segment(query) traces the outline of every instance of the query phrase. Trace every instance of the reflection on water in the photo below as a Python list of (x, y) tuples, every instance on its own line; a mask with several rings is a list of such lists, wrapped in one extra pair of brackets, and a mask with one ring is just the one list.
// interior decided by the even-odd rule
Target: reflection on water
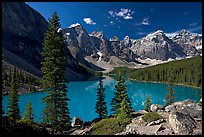
[[(81, 81), (79, 82), (70, 82), (68, 85), (68, 96), (71, 100), (69, 103), (70, 114), (72, 118), (75, 116), (82, 118), (85, 121), (91, 120), (98, 116), (95, 112), (96, 96), (97, 91), (98, 81)], [(167, 85), (165, 84), (161, 84), (142, 82), (130, 81), (126, 81), (127, 88), (129, 97), (131, 98), (132, 104), (135, 110), (136, 111), (144, 108), (144, 103), (147, 96), (150, 96), (152, 103), (164, 105), (165, 101), (165, 96), (167, 93), (167, 89), (166, 91)], [(40, 116), (44, 108), (44, 104), (42, 104), (42, 99), (47, 93), (35, 93), (31, 94), (20, 95), (19, 100), (19, 105), (22, 116), (25, 111), (27, 103), (30, 100), (33, 106), (33, 109), (36, 117), (35, 118), (36, 121), (41, 121)], [(200, 98), (200, 89), (188, 87), (181, 86), (177, 86), (173, 89), (177, 92), (175, 93), (176, 101), (181, 101), (187, 99), (191, 99), (197, 102)], [(110, 102), (114, 95), (114, 87), (117, 81), (110, 77), (106, 77), (103, 80), (103, 84), (105, 88), (106, 99), (105, 99), (107, 103), (108, 113), (110, 116)], [(8, 96), (4, 96), (2, 101), (5, 113), (8, 105)]]

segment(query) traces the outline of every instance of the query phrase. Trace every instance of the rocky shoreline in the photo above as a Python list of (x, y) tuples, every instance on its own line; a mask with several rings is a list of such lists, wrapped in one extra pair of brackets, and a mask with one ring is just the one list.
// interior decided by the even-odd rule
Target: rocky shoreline
[[(180, 102), (176, 102), (172, 104), (165, 107), (162, 106), (157, 104), (152, 104), (151, 107), (151, 111), (157, 113), (162, 116), (162, 118), (158, 120), (154, 121), (148, 123), (148, 122), (143, 121), (142, 116), (147, 112), (143, 110), (140, 110), (131, 114), (132, 120), (130, 124), (126, 125), (126, 127), (123, 132), (114, 134), (117, 135), (202, 135), (202, 106), (199, 106), (198, 103), (193, 102), (193, 101), (188, 99)], [(68, 131), (66, 131), (62, 134), (69, 135), (87, 135), (91, 129), (97, 122), (98, 121), (85, 122), (84, 125), (82, 119), (80, 125), (78, 122), (78, 126), (74, 126)], [(74, 121), (72, 122), (76, 121), (76, 117)], [(73, 122), (72, 125), (74, 125)]]

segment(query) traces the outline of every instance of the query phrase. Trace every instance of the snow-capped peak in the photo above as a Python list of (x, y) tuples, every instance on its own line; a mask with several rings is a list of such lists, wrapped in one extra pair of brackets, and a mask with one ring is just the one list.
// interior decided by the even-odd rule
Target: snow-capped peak
[(78, 23), (74, 24), (73, 24), (68, 27), (70, 28), (75, 27), (81, 25)]
[(151, 39), (156, 38), (157, 35), (163, 35), (165, 33), (161, 30), (157, 30), (157, 31), (149, 34), (144, 38)]
[(125, 36), (124, 40), (125, 39), (129, 39), (129, 36)]

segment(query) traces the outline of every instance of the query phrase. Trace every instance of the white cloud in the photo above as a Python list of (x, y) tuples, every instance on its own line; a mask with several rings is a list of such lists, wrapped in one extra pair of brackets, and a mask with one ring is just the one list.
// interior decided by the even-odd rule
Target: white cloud
[(202, 30), (202, 26), (197, 26), (199, 27), (190, 28), (192, 29), (187, 29), (188, 31), (193, 32), (200, 30)]
[(109, 24), (114, 25), (114, 22), (112, 21), (109, 22), (111, 23)]
[(150, 22), (148, 17), (146, 18), (144, 18), (142, 22), (143, 25), (150, 25)]
[(133, 19), (133, 17), (131, 16), (126, 16), (123, 18), (128, 20), (129, 19)]
[(133, 19), (133, 16), (132, 16), (134, 13), (135, 12), (130, 10), (132, 9), (129, 9), (121, 8), (120, 11), (116, 12), (112, 11), (108, 11), (109, 14), (113, 17), (120, 17), (126, 20)]
[(188, 25), (192, 26), (196, 26), (197, 24), (197, 22), (193, 22), (195, 23), (191, 23)]
[(75, 27), (81, 25), (78, 23), (74, 24), (73, 24), (68, 27), (70, 28)]
[(90, 18), (85, 18), (83, 19), (86, 23), (87, 24), (92, 25), (96, 25), (96, 23)]
[(108, 11), (111, 16), (115, 17), (115, 15), (113, 11)]
[(135, 23), (133, 24), (137, 26), (146, 25), (150, 25), (149, 17), (144, 18), (141, 22), (137, 23)]

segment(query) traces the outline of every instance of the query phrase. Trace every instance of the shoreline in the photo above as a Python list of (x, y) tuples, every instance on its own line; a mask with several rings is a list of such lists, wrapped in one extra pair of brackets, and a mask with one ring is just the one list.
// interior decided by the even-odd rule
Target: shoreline
[[(134, 79), (128, 78), (128, 80), (132, 81), (145, 82), (153, 83), (166, 84), (170, 84), (167, 82), (153, 81), (142, 81)], [(179, 83), (173, 83), (174, 85), (179, 86), (184, 86), (194, 88), (201, 89), (201, 87), (199, 87), (191, 85), (187, 85)]]

